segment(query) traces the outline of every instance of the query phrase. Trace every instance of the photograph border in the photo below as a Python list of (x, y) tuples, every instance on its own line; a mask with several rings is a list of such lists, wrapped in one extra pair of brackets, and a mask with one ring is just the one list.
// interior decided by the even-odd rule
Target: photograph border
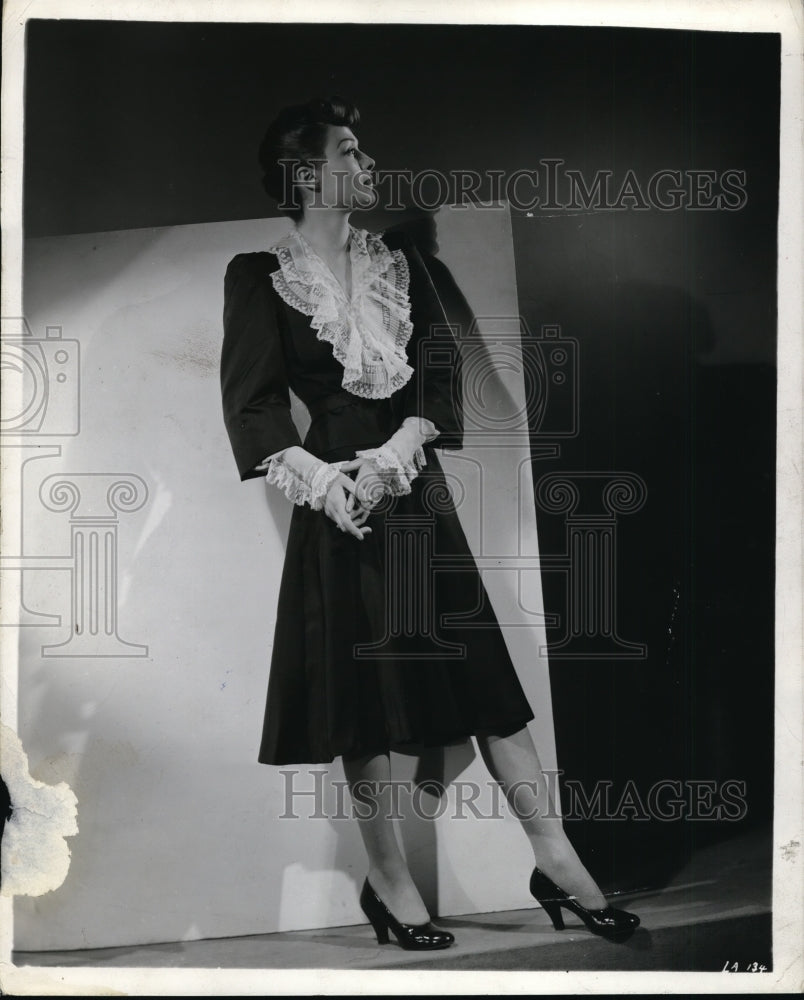
[[(802, 783), (801, 748), (804, 731), (802, 693), (802, 372), (804, 365), (802, 350), (802, 148), (804, 144), (804, 99), (800, 72), (804, 50), (804, 11), (782, 0), (751, 0), (730, 4), (673, 0), (652, 7), (648, 0), (627, 3), (596, 0), (575, 3), (503, 0), (493, 3), (454, 1), (440, 4), (438, 11), (384, 0), (297, 0), (292, 6), (275, 0), (244, 0), (226, 5), (214, 0), (29, 0), (8, 0), (3, 11), (2, 127), (2, 317), (22, 316), (24, 87), (25, 28), (28, 19), (65, 18), (120, 21), (318, 23), (503, 24), (662, 28), (706, 31), (773, 32), (782, 36), (778, 242), (778, 365), (776, 487), (776, 612), (775, 773), (773, 838), (773, 972), (765, 975), (679, 972), (491, 972), (280, 970), (103, 968), (99, 966), (49, 968), (15, 967), (11, 960), (13, 936), (12, 899), (0, 896), (0, 988), (13, 995), (102, 995), (115, 990), (132, 995), (426, 994), (671, 993), (799, 992), (802, 987)], [(17, 637), (15, 629), (0, 629), (2, 724), (17, 732)], [(1, 547), (7, 539), (19, 538), (19, 497), (9, 493), (3, 474)], [(19, 606), (19, 574), (6, 573), (0, 581), (0, 600), (5, 607)], [(4, 377), (3, 409), (12, 413), (19, 387)]]

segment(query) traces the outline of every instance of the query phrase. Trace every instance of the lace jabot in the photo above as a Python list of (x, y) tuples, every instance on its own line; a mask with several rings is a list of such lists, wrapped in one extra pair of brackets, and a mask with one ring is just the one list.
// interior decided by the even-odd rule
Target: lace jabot
[(414, 370), (408, 365), (405, 348), (413, 330), (408, 293), (410, 276), (406, 258), (401, 250), (390, 251), (379, 236), (350, 226), (351, 298), (347, 294), (329, 267), (295, 227), (268, 250), (277, 255), (280, 267), (271, 274), (274, 288), (284, 302), (309, 317), (318, 339), (330, 343), (335, 358), (344, 368), (342, 383), (344, 389), (360, 397), (371, 399), (386, 398), (409, 381)]

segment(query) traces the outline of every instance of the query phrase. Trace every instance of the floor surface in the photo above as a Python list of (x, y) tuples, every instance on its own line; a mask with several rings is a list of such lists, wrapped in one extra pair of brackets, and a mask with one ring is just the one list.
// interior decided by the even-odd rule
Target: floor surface
[(566, 914), (564, 932), (555, 932), (542, 908), (438, 918), (438, 925), (453, 932), (457, 942), (447, 950), (431, 953), (407, 952), (393, 943), (379, 947), (369, 924), (242, 937), (78, 951), (14, 953), (15, 966), (63, 967), (90, 966), (101, 967), (272, 969), (312, 969), (547, 970), (623, 970), (722, 971), (725, 965), (736, 963), (742, 972), (751, 962), (772, 969), (768, 836), (752, 834), (702, 848), (668, 886), (660, 890), (619, 897), (615, 904), (639, 914), (642, 925), (628, 942), (616, 945), (591, 935), (577, 918)]

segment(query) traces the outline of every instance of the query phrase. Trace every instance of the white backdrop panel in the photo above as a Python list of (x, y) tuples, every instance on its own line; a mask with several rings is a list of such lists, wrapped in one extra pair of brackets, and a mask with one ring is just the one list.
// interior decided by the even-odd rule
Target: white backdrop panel
[[(44, 896), (15, 901), (15, 947), (25, 950), (101, 947), (362, 923), (357, 897), (366, 865), (355, 822), (338, 818), (286, 820), (287, 775), (256, 762), (289, 503), (261, 480), (239, 483), (222, 421), (218, 374), (224, 269), (233, 254), (269, 246), (288, 223), (271, 219), (31, 240), (26, 247), (25, 311), (35, 340), (60, 326), (62, 347), (53, 338), (41, 351), (53, 382), (48, 421), (26, 441), (20, 470), (24, 515), (21, 553), (42, 557), (40, 570), (24, 572), (24, 627), (20, 631), (20, 733), (35, 777), (49, 783), (65, 780), (77, 794), (79, 834), (71, 839), (72, 865), (63, 887)], [(456, 821), (449, 795), (447, 810), (433, 823), (408, 816), (402, 824), (402, 841), (427, 903), (446, 915), (535, 905), (526, 890), (531, 850), (512, 818)], [(508, 448), (490, 447), (469, 418), (466, 450), (442, 456), (446, 471), (464, 486), (468, 500), (458, 509), (476, 556), (506, 557), (538, 554), (527, 444), (513, 438)], [(479, 317), (516, 317), (517, 301), (508, 211), (464, 209), (438, 213), (439, 253)], [(532, 730), (546, 767), (556, 767), (546, 661), (540, 658), (542, 595), (538, 571), (488, 570), (484, 577), (536, 717)], [(490, 407), (513, 413), (525, 405), (522, 373), (507, 371), (489, 382), (486, 398)], [(486, 770), (469, 745), (446, 751), (446, 775), (489, 788)], [(318, 779), (330, 793), (344, 776), (339, 764), (300, 767), (294, 788), (310, 790)], [(80, 649), (70, 645), (75, 614), (94, 615), (96, 631)], [(82, 574), (75, 571), (71, 553), (95, 531), (100, 550), (85, 549)], [(81, 494), (78, 509), (54, 491), (54, 474)], [(59, 426), (55, 406), (77, 409), (80, 427)], [(395, 777), (411, 778), (415, 760), (394, 754)], [(479, 324), (493, 358), (496, 319)], [(132, 492), (111, 497), (109, 487), (120, 480)], [(66, 383), (54, 381), (61, 363), (71, 372)], [(77, 377), (81, 394), (71, 401), (57, 392), (71, 392)], [(310, 813), (309, 799), (300, 799), (299, 812)]]

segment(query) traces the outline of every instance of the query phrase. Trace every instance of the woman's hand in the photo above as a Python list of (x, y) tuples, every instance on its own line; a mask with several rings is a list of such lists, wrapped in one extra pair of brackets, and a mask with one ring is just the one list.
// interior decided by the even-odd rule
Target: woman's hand
[(371, 511), (388, 491), (388, 474), (378, 470), (375, 464), (369, 459), (357, 458), (354, 462), (357, 472), (355, 479), (355, 498), (362, 508)]
[(370, 510), (356, 503), (356, 483), (345, 472), (356, 468), (362, 463), (357, 459), (342, 465), (340, 474), (332, 483), (327, 493), (323, 509), (325, 513), (342, 531), (352, 534), (361, 541), (372, 529), (364, 524), (369, 515)]

